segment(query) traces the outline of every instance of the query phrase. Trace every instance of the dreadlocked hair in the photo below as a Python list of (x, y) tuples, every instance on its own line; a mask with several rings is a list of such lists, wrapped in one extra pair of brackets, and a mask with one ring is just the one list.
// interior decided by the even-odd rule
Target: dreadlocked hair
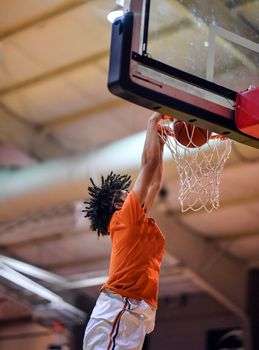
[(112, 172), (104, 179), (103, 175), (101, 178), (102, 182), (100, 188), (95, 184), (92, 178), (90, 178), (92, 185), (88, 187), (88, 191), (90, 196), (90, 200), (84, 202), (85, 206), (84, 213), (85, 211), (85, 217), (90, 219), (90, 227), (93, 231), (97, 231), (98, 236), (103, 235), (109, 235), (108, 228), (109, 223), (112, 216), (116, 209), (113, 207), (114, 198), (116, 198), (116, 194), (128, 189), (131, 183), (131, 179), (129, 175), (117, 175)]

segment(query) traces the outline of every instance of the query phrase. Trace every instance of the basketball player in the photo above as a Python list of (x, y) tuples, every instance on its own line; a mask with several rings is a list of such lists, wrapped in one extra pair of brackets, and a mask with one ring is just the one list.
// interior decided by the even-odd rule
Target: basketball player
[(97, 231), (98, 235), (111, 235), (112, 247), (108, 282), (102, 287), (95, 307), (92, 313), (85, 332), (83, 350), (142, 349), (143, 344), (146, 334), (151, 332), (154, 328), (158, 294), (158, 281), (161, 261), (164, 253), (164, 237), (153, 219), (148, 217), (149, 211), (161, 188), (163, 175), (163, 149), (164, 145), (157, 133), (157, 123), (163, 117), (158, 113), (154, 113), (148, 120), (147, 132), (143, 151), (140, 170), (132, 190), (128, 193), (128, 189), (131, 182), (129, 175), (117, 175), (112, 172), (106, 179), (102, 178), (102, 183), (100, 187), (96, 186), (92, 180), (92, 187), (89, 187), (90, 200), (86, 202), (85, 216), (89, 218), (91, 223), (91, 229)]

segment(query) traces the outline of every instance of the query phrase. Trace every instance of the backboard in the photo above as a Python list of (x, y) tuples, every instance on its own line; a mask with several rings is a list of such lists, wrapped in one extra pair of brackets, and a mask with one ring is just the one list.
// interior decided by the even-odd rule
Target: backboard
[(124, 16), (114, 20), (112, 32), (108, 86), (113, 94), (155, 111), (166, 114), (228, 137), (242, 143), (259, 148), (259, 138), (245, 134), (237, 128), (235, 120), (235, 106), (237, 93), (246, 90), (251, 86), (259, 86), (259, 51), (258, 16), (259, 6), (256, 1), (212, 0), (125, 0)]

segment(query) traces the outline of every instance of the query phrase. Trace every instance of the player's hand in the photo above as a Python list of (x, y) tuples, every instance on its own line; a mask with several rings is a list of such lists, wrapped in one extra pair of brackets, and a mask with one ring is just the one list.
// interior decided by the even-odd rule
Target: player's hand
[(156, 125), (163, 117), (163, 115), (157, 112), (154, 113), (150, 116), (149, 121), (154, 122)]

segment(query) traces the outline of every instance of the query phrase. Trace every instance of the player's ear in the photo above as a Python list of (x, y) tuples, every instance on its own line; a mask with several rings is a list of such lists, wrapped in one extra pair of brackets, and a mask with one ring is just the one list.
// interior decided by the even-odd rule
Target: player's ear
[(117, 210), (121, 209), (123, 204), (123, 202), (121, 201), (116, 202), (114, 204), (114, 208)]

